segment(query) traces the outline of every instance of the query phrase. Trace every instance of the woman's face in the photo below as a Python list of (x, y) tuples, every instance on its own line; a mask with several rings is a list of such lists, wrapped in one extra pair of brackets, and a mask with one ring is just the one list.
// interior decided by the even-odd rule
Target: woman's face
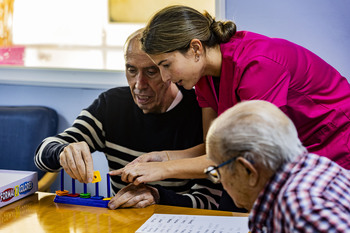
[(182, 86), (186, 89), (190, 89), (194, 87), (199, 80), (203, 74), (203, 63), (201, 59), (195, 55), (191, 49), (190, 49), (184, 54), (178, 51), (156, 55), (149, 55), (151, 58), (159, 68), (163, 81), (165, 82), (169, 80), (172, 82)]

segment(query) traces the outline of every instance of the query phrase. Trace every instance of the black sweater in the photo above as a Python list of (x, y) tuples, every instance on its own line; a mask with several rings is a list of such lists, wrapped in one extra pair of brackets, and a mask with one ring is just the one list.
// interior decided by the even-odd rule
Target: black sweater
[[(66, 145), (73, 142), (84, 141), (89, 145), (91, 152), (102, 151), (106, 156), (110, 170), (115, 170), (121, 168), (142, 154), (153, 151), (172, 150), (180, 150), (190, 148), (203, 142), (201, 110), (196, 100), (194, 90), (189, 91), (181, 89), (184, 98), (176, 107), (169, 111), (161, 114), (144, 114), (140, 108), (134, 103), (129, 87), (121, 87), (111, 89), (101, 94), (88, 108), (83, 110), (71, 127), (54, 137), (47, 138), (39, 145), (35, 158), (36, 165), (43, 170), (53, 172), (60, 170), (59, 155)], [(207, 180), (186, 180), (172, 179), (150, 183), (159, 190), (160, 196), (160, 204), (199, 208), (216, 209), (221, 195), (221, 185), (215, 185)], [(127, 184), (122, 182), (119, 176), (112, 176), (112, 189), (115, 194)]]

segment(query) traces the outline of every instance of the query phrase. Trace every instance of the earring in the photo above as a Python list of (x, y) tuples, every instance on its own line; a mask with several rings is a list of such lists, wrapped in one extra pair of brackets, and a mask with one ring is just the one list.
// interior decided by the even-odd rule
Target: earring
[(197, 53), (195, 56), (195, 61), (198, 62), (199, 60), (199, 55)]

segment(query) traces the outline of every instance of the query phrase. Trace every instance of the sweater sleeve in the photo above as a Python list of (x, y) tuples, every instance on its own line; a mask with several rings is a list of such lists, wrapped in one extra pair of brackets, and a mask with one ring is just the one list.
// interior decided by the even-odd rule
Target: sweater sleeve
[(215, 210), (219, 208), (218, 207), (220, 199), (222, 192), (222, 184), (215, 184), (208, 180), (204, 179), (199, 179), (195, 180), (191, 180), (193, 185), (189, 191), (184, 193), (177, 193), (173, 190), (169, 190), (159, 185), (154, 186), (158, 190), (160, 197), (160, 202), (157, 204), (185, 207), (204, 209), (211, 209)]
[(60, 170), (59, 156), (60, 154), (67, 144), (65, 143), (61, 143), (57, 140), (55, 140), (55, 137), (51, 137), (46, 139), (38, 146), (34, 159), (35, 164), (38, 168), (44, 171), (52, 172), (56, 172)]
[(103, 101), (102, 94), (99, 99), (95, 100), (93, 104), (86, 109), (81, 112), (74, 122), (72, 126), (68, 128), (63, 132), (53, 137), (49, 137), (43, 140), (37, 149), (34, 157), (34, 161), (37, 167), (41, 170), (51, 172), (55, 172), (59, 171), (61, 167), (59, 161), (59, 156), (62, 151), (67, 145), (71, 143), (84, 141), (88, 144), (91, 153), (97, 150), (102, 151), (105, 146), (104, 139), (104, 134), (102, 124), (100, 118), (97, 116), (101, 115), (98, 111), (103, 108), (104, 101)]

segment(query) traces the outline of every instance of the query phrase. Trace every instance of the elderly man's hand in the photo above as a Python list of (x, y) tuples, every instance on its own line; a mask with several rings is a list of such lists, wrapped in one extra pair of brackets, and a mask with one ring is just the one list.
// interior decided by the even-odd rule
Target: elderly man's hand
[(129, 185), (120, 190), (110, 201), (108, 205), (110, 209), (122, 208), (133, 207), (138, 208), (142, 208), (146, 207), (150, 205), (159, 203), (160, 197), (157, 189), (153, 187), (142, 184), (138, 185), (130, 184)]
[(123, 181), (129, 183), (134, 183), (132, 184), (137, 185), (150, 182), (163, 180), (167, 178), (166, 176), (167, 172), (167, 164), (162, 162), (148, 162), (144, 163), (137, 163), (131, 164), (131, 163), (127, 165), (123, 168), (109, 172), (110, 175), (121, 175), (122, 182)]
[(90, 183), (93, 179), (93, 160), (90, 152), (89, 147), (86, 142), (78, 142), (76, 143), (72, 143), (67, 146), (63, 150), (60, 155), (60, 163), (63, 168), (68, 175), (82, 183)]

